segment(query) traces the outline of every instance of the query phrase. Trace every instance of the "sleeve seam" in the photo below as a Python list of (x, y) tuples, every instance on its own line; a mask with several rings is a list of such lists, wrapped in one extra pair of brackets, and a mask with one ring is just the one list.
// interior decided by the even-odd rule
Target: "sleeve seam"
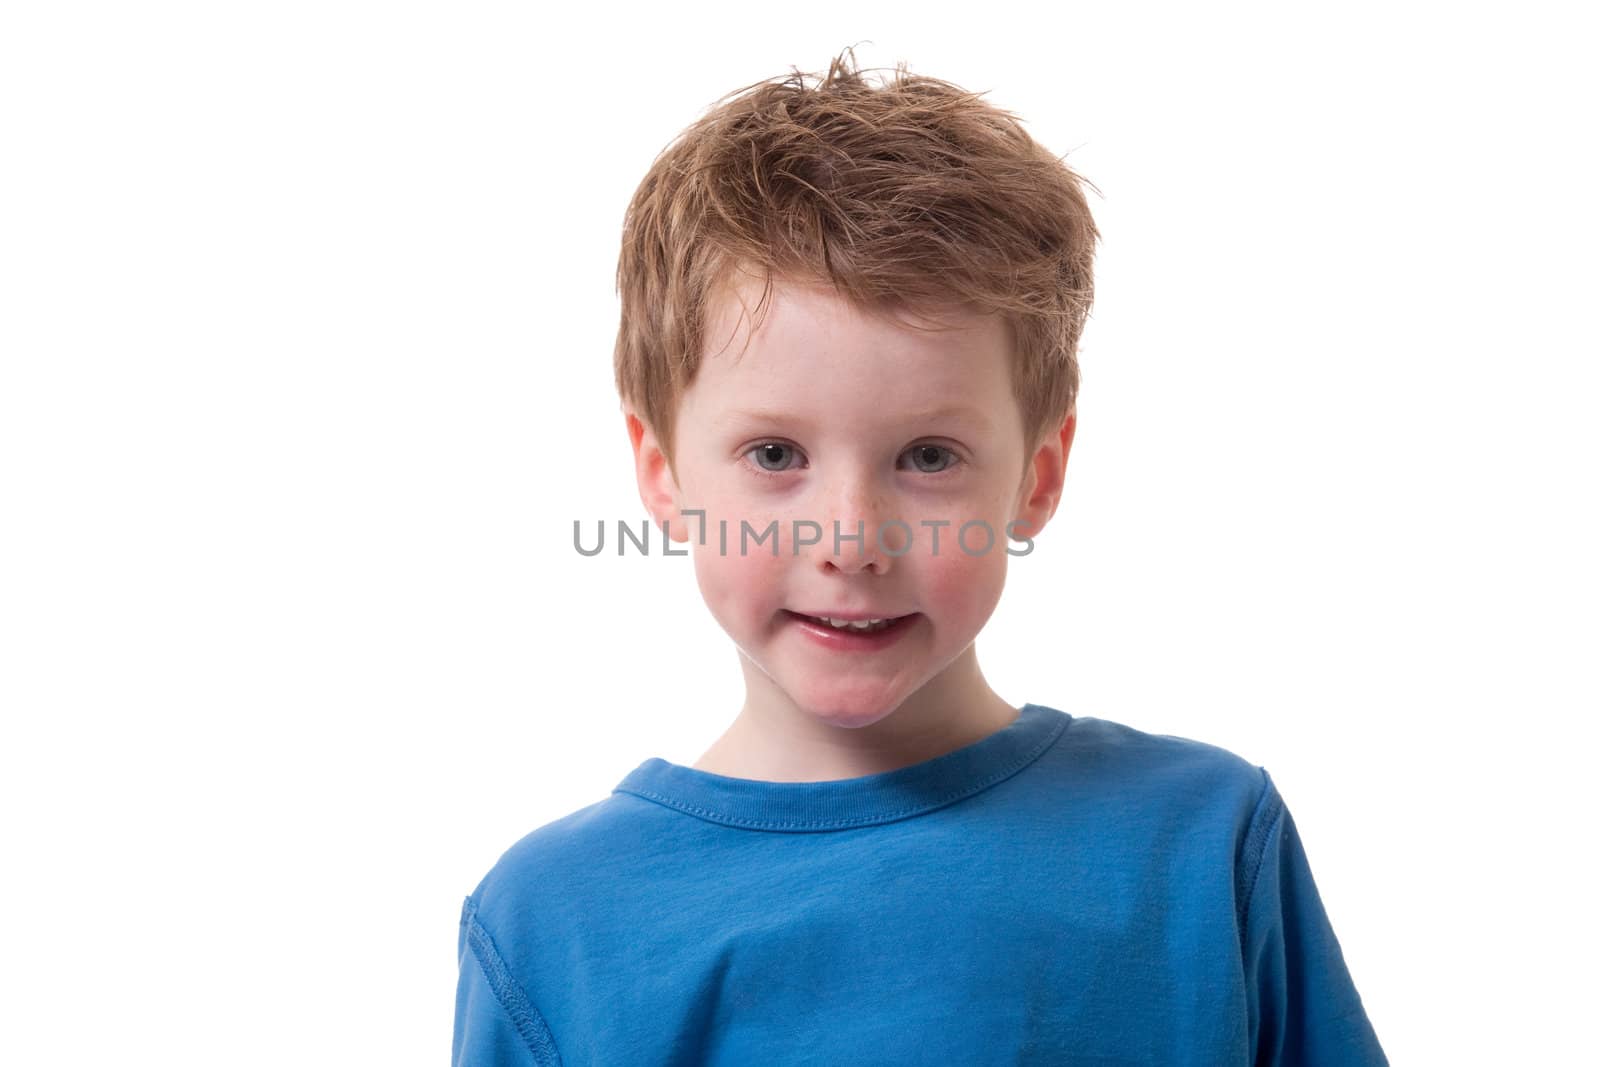
[(1259, 768), (1263, 781), (1262, 789), (1251, 818), (1242, 850), (1245, 860), (1249, 865), (1246, 870), (1246, 882), (1239, 904), (1240, 938), (1246, 937), (1251, 916), (1250, 910), (1272, 836), (1282, 818), (1284, 807), (1266, 768)]
[(468, 940), (473, 956), (498, 1001), (507, 1014), (538, 1067), (560, 1067), (561, 1061), (546, 1023), (506, 965), (487, 930), (477, 918), (476, 909), (470, 901), (463, 920), (467, 925)]

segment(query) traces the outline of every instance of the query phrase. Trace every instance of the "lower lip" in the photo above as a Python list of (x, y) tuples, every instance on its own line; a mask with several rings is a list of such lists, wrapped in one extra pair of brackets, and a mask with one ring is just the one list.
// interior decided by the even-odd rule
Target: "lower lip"
[(826, 624), (813, 621), (807, 617), (785, 610), (785, 615), (806, 635), (823, 646), (836, 651), (851, 651), (868, 652), (882, 650), (896, 643), (914, 624), (920, 616), (917, 612), (900, 618), (874, 633), (835, 628)]

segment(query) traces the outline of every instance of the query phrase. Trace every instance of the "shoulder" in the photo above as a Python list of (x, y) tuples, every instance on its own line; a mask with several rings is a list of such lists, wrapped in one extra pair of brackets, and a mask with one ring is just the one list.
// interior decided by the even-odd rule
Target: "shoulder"
[(1088, 778), (1164, 793), (1224, 792), (1258, 800), (1268, 782), (1264, 769), (1225, 747), (1188, 737), (1147, 732), (1121, 723), (1093, 717), (1074, 717), (1061, 741), (1064, 752)]
[(1187, 885), (1209, 885), (1221, 892), (1228, 883), (1233, 897), (1248, 893), (1282, 804), (1267, 770), (1225, 747), (1188, 737), (1148, 732), (1110, 720), (1075, 717), (1052, 752), (1056, 806), (1076, 812), (1100, 841), (1116, 841), (1116, 855), (1161, 855), (1170, 870), (1182, 870)]
[(1159, 833), (1195, 834), (1209, 840), (1213, 848), (1238, 847), (1250, 833), (1258, 811), (1272, 794), (1272, 783), (1264, 768), (1222, 746), (1188, 737), (1148, 732), (1116, 721), (1091, 717), (1074, 717), (1049, 755), (1055, 771), (1049, 777), (1063, 793), (1062, 800), (1088, 810), (1109, 824), (1141, 828)]
[(580, 921), (584, 911), (647, 875), (663, 846), (661, 828), (663, 809), (623, 793), (615, 793), (532, 830), (506, 849), (466, 899), (467, 910), (489, 929), (499, 929), (507, 935), (534, 922), (559, 927), (567, 920)]
[(500, 895), (512, 888), (527, 886), (531, 879), (556, 880), (580, 874), (636, 836), (642, 805), (631, 804), (625, 795), (613, 794), (537, 827), (506, 848), (472, 893), (473, 898), (481, 903), (484, 899)]

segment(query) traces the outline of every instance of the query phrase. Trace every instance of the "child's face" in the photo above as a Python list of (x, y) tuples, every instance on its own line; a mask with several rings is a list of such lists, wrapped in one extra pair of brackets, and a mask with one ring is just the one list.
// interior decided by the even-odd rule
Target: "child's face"
[[(1006, 575), (1008, 522), (1018, 541), (1041, 530), (1057, 501), (1074, 420), (1025, 457), (1021, 414), (1011, 392), (1007, 333), (998, 318), (961, 317), (959, 331), (923, 332), (861, 314), (829, 292), (775, 282), (766, 317), (741, 357), (748, 321), (739, 322), (737, 301), (723, 299), (708, 323), (706, 357), (678, 409), (674, 480), (642, 424), (632, 423), (643, 497), (658, 522), (669, 519), (674, 540), (691, 542), (698, 583), (710, 611), (744, 654), (749, 700), (775, 700), (840, 726), (869, 726), (915, 695), (936, 699), (940, 686), (957, 700), (977, 670), (968, 650), (997, 605)], [(890, 639), (839, 637), (797, 615), (908, 616)], [(754, 540), (776, 521), (777, 546)], [(761, 288), (750, 282), (742, 294), (753, 309)], [(741, 554), (741, 520), (752, 528)], [(683, 513), (704, 508), (704, 522)]]

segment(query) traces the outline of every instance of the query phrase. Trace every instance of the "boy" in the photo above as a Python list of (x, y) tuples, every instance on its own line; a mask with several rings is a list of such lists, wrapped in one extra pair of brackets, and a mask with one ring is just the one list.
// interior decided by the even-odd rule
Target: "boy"
[(733, 723), (693, 767), (646, 759), (607, 798), (536, 830), (504, 855), (462, 907), (453, 1061), (467, 1065), (1386, 1064), (1317, 893), (1291, 817), (1266, 770), (1213, 746), (1001, 698), (984, 681), (972, 644), (1000, 598), (1011, 541), (1029, 541), (1055, 513), (1075, 428), (1076, 346), (1092, 297), (1093, 224), (1078, 177), (978, 95), (904, 72), (876, 87), (838, 57), (824, 79), (775, 79), (729, 95), (656, 159), (629, 208), (618, 274), (623, 310), (615, 364), (643, 503), (675, 542), (689, 542), (705, 603), (738, 647), (748, 696)]

